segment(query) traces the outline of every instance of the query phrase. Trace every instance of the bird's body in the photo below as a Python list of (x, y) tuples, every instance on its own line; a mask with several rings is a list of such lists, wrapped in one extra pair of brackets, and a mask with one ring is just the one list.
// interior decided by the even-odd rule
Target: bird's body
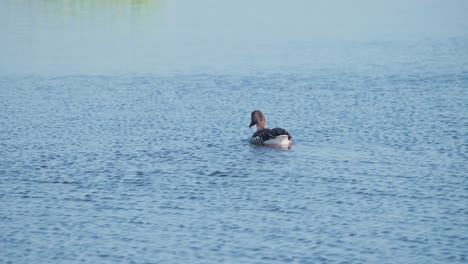
[(251, 115), (251, 122), (249, 126), (257, 125), (257, 131), (251, 136), (250, 143), (258, 145), (263, 145), (281, 147), (289, 147), (292, 145), (291, 136), (285, 129), (280, 128), (276, 128), (270, 129), (266, 128), (266, 120), (262, 112), (258, 110), (254, 110)]

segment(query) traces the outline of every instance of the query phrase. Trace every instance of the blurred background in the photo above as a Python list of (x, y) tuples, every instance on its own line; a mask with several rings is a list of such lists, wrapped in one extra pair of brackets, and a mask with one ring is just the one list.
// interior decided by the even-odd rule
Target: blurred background
[[(379, 47), (374, 56), (381, 56), (381, 49), (391, 45), (393, 50), (410, 46), (421, 46), (421, 42), (446, 41), (431, 48), (445, 45), (447, 41), (464, 43), (462, 50), (466, 51), (466, 38), (468, 34), (468, 2), (461, 0), (417, 0), (375, 1), (367, 0), (347, 1), (333, 0), (329, 1), (313, 0), (273, 1), (259, 0), (219, 1), (211, 0), (191, 1), (171, 0), (105, 0), (101, 1), (5, 0), (0, 3), (0, 58), (0, 73), (89, 74), (187, 72), (244, 72), (276, 70), (293, 67), (298, 70), (322, 68), (327, 66), (345, 64)], [(396, 57), (406, 57), (406, 53), (396, 53)], [(378, 63), (379, 58), (368, 58)]]

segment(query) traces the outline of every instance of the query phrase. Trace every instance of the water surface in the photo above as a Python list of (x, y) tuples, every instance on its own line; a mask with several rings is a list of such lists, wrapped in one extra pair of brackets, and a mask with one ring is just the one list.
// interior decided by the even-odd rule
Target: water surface
[[(19, 263), (135, 262), (140, 263), (286, 263), (467, 263), (468, 230), (467, 143), (468, 133), (468, 38), (464, 29), (466, 4), (456, 1), (418, 5), (419, 1), (389, 4), (360, 1), (355, 6), (315, 1), (295, 1), (290, 5), (267, 2), (230, 4), (207, 1), (184, 3), (177, 1), (62, 1), (3, 1), (0, 10), (3, 14), (1, 53), (0, 73), (0, 262)], [(248, 127), (251, 110), (262, 109), (270, 127), (280, 126), (292, 133), (294, 145), (288, 150), (251, 146), (247, 139), (255, 132)]]

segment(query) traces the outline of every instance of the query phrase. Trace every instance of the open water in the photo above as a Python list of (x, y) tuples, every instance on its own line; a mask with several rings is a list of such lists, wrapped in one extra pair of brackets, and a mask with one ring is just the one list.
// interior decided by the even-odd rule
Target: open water
[[(7, 263), (338, 263), (468, 263), (468, 37), (462, 26), (468, 23), (457, 15), (468, 7), (455, 0), (442, 7), (425, 8), (424, 12), (446, 12), (444, 19), (427, 19), (431, 31), (403, 15), (391, 23), (376, 14), (371, 2), (360, 1), (363, 12), (379, 23), (366, 27), (363, 21), (353, 24), (364, 30), (365, 37), (344, 37), (354, 26), (336, 22), (328, 31), (306, 28), (291, 33), (284, 23), (274, 22), (285, 6), (271, 7), (266, 15), (258, 2), (240, 19), (227, 11), (239, 12), (232, 3), (226, 8), (205, 0), (197, 4), (157, 1), (121, 1), (76, 5), (51, 1), (4, 1), (0, 6), (7, 18), (2, 27), (7, 42), (2, 44), (0, 93), (0, 262)], [(248, 128), (251, 110), (263, 110), (269, 127), (282, 126), (293, 135), (293, 146), (288, 150), (249, 145), (248, 140), (254, 131)], [(322, 3), (298, 1), (286, 10), (296, 12), (286, 24), (299, 25), (300, 18), (311, 25), (318, 21), (299, 11), (316, 5), (329, 12), (334, 9)], [(252, 39), (255, 16), (266, 32), (248, 45), (243, 42)], [(103, 39), (120, 40), (105, 54)], [(176, 19), (178, 13), (196, 15), (201, 20)], [(397, 1), (396, 10), (416, 10)], [(159, 51), (152, 52), (148, 43), (161, 44)], [(374, 35), (375, 27), (383, 27), (385, 35)], [(119, 23), (128, 27), (109, 33)], [(226, 45), (215, 43), (212, 32)], [(139, 49), (131, 49), (133, 41), (141, 44)], [(217, 30), (221, 27), (231, 29), (232, 34)], [(268, 23), (285, 28), (269, 29)], [(109, 10), (122, 13), (116, 19)], [(148, 52), (155, 58), (154, 62), (147, 58)], [(222, 25), (214, 23), (225, 16)], [(217, 12), (209, 11), (214, 4)]]

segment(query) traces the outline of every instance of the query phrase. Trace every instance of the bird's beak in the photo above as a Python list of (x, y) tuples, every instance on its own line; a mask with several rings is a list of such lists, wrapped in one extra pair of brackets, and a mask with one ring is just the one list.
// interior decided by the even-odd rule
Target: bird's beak
[(256, 124), (252, 121), (249, 126), (249, 128), (255, 125)]

